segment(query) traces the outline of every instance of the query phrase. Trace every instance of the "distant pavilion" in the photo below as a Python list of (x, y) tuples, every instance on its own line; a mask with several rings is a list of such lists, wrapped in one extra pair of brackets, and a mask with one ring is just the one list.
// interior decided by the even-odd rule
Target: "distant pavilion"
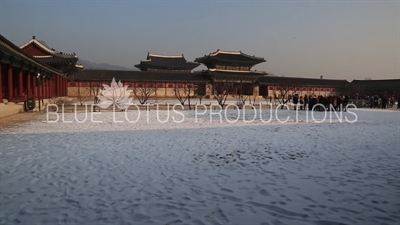
[(239, 94), (247, 94), (252, 95), (258, 79), (267, 75), (266, 72), (250, 70), (256, 65), (267, 61), (263, 58), (252, 56), (245, 54), (240, 51), (223, 51), (218, 49), (218, 50), (202, 57), (196, 58), (195, 61), (203, 64), (209, 69), (206, 71), (199, 72), (204, 76), (208, 77), (211, 81), (214, 93), (220, 93), (228, 91), (229, 93), (234, 95)]
[(141, 60), (139, 65), (138, 63), (134, 66), (142, 71), (147, 71), (170, 72), (183, 72), (190, 73), (192, 70), (200, 65), (199, 63), (189, 62), (185, 59), (183, 54), (181, 55), (173, 56), (175, 55), (164, 55), (148, 53), (148, 54), (145, 60)]

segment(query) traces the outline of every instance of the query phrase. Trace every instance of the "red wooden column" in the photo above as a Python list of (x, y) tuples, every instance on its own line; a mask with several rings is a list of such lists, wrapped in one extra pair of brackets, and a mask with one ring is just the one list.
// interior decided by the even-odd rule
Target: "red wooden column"
[(46, 80), (46, 86), (47, 98), (50, 98), (51, 97), (50, 88), (51, 82), (50, 84), (51, 81), (48, 77)]
[(54, 94), (54, 82), (55, 78), (53, 76), (50, 80), (50, 88), (49, 86), (50, 90), (50, 97), (55, 97)]
[(43, 77), (41, 77), (41, 88), (42, 94), (41, 92), (42, 96), (41, 94), (42, 99), (45, 99), (46, 95), (45, 88), (45, 78)]
[(49, 94), (49, 98), (52, 98), (53, 96), (52, 90), (53, 92), (52, 87), (52, 83), (53, 81), (50, 77), (49, 79), (49, 88), (48, 86)]
[(63, 78), (60, 74), (59, 77), (59, 82), (60, 80), (59, 85), (60, 96), (63, 96)]
[(57, 90), (57, 76), (55, 73), (53, 76), (54, 81), (53, 79), (53, 93), (55, 97), (58, 97)]
[(43, 95), (42, 96), (44, 100), (47, 96), (46, 95), (46, 78), (42, 77), (42, 87)]
[(58, 97), (57, 92), (57, 76), (55, 73), (53, 76), (53, 95), (56, 97)]
[(53, 75), (54, 79), (54, 93), (55, 97), (58, 97), (58, 87), (57, 89), (58, 78), (57, 74), (55, 74)]
[(40, 95), (40, 99), (43, 99), (44, 95), (42, 94), (44, 94), (43, 83), (43, 77), (39, 77), (39, 86), (38, 95)]
[(55, 74), (56, 82), (56, 96), (59, 97), (60, 96), (59, 87), (59, 78), (58, 74)]
[(13, 67), (10, 65), (8, 69), (8, 101), (11, 102), (13, 97)]
[(51, 87), (50, 89), (51, 85), (51, 80), (49, 77), (47, 80), (47, 86), (48, 98), (49, 98), (53, 97), (51, 95)]
[(40, 77), (40, 91), (41, 99), (45, 98), (44, 97), (44, 81), (43, 77)]
[(4, 102), (3, 101), (3, 83), (2, 81), (3, 79), (2, 65), (0, 62), (0, 103)]
[(59, 76), (59, 82), (60, 80), (59, 84), (60, 96), (63, 96), (63, 78), (60, 74)]
[(65, 86), (66, 82), (65, 83), (66, 80), (64, 76), (63, 79), (63, 96), (66, 96), (65, 90)]
[(48, 78), (48, 85), (47, 89), (48, 93), (48, 98), (51, 98), (52, 97), (51, 88), (51, 82), (52, 82), (51, 78)]
[(50, 91), (51, 81), (49, 77), (47, 80), (47, 93), (48, 93), (47, 97), (50, 98), (51, 96), (51, 91), (50, 93), (51, 89)]
[(55, 79), (53, 76), (50, 81), (52, 81), (50, 83), (51, 97), (55, 97), (55, 87), (54, 89), (55, 83)]
[(42, 84), (43, 96), (42, 94), (44, 100), (45, 99), (47, 98), (47, 80), (46, 78), (42, 78)]
[(66, 96), (67, 94), (67, 80), (64, 76), (63, 78), (63, 86), (64, 94), (63, 92), (64, 95), (62, 96)]
[(65, 78), (65, 96), (68, 96), (68, 78)]
[(63, 96), (63, 78), (60, 74), (59, 76), (59, 80), (60, 80), (59, 86), (60, 92), (60, 96)]
[(19, 96), (23, 96), (23, 73), (22, 69), (19, 70), (18, 79), (18, 94)]
[(26, 85), (27, 89), (26, 87), (27, 92), (26, 94), (28, 98), (30, 98), (32, 94), (32, 89), (31, 84), (30, 80), (31, 82), (31, 73), (29, 70), (28, 73), (26, 75)]
[(38, 96), (37, 88), (37, 84), (36, 80), (37, 78), (35, 73), (31, 76), (32, 80), (32, 86), (33, 90), (32, 97), (37, 98)]
[(58, 75), (56, 74), (52, 75), (54, 76), (54, 88), (55, 96), (58, 97), (59, 96), (58, 93), (58, 85), (57, 87), (58, 83)]
[(63, 79), (62, 81), (63, 78), (60, 74), (58, 79), (60, 80), (60, 84), (59, 82), (58, 87), (60, 90), (60, 96), (63, 96), (63, 84), (62, 86)]
[(50, 84), (50, 79), (48, 78), (46, 78), (46, 90), (47, 96), (46, 94), (47, 98), (50, 98), (50, 88), (49, 90)]
[(58, 84), (59, 91), (59, 95), (62, 96), (63, 96), (62, 85), (62, 77), (63, 76), (59, 75), (59, 86)]

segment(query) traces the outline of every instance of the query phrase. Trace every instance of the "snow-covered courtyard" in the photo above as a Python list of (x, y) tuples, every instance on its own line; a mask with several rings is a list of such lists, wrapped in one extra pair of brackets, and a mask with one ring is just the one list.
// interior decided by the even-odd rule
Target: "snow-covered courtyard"
[(262, 121), (257, 112), (254, 120), (250, 111), (246, 114), (247, 122), (237, 115), (236, 110), (228, 110), (226, 114), (210, 116), (208, 112), (196, 115), (194, 111), (170, 112), (142, 111), (139, 117), (136, 112), (104, 112), (86, 117), (83, 113), (66, 113), (63, 123), (61, 115), (42, 115), (39, 120), (2, 130), (0, 134), (1, 141), (0, 188), (0, 224), (176, 224), (315, 224), (319, 225), (354, 224), (400, 224), (400, 111), (360, 109), (342, 113), (349, 119), (340, 121), (336, 116), (330, 121), (328, 116), (323, 122), (324, 112), (315, 112), (316, 122), (304, 111), (299, 112), (297, 119), (295, 111), (278, 110), (282, 122), (289, 116), (287, 122), (281, 123), (274, 115), (270, 121), (268, 112), (262, 112)]

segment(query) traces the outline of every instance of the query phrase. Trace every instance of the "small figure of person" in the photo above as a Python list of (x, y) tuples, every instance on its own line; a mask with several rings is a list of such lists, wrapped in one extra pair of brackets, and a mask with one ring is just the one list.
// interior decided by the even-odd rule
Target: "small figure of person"
[(400, 96), (399, 94), (397, 101), (397, 109), (400, 109)]
[(344, 98), (343, 103), (343, 111), (348, 111), (346, 109), (349, 102), (349, 97), (347, 94)]
[(305, 111), (309, 103), (309, 98), (306, 94), (304, 97), (304, 109)]
[(304, 102), (304, 100), (302, 96), (301, 95), (299, 100), (300, 106), (300, 110), (303, 110)]
[(296, 93), (293, 97), (294, 110), (298, 109), (297, 108), (298, 100), (298, 96)]

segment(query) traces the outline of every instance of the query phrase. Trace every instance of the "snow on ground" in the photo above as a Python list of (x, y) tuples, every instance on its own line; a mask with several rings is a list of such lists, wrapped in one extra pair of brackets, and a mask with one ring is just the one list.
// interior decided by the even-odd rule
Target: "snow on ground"
[[(349, 119), (341, 121), (334, 115), (331, 123), (328, 116), (323, 122), (324, 112), (315, 112), (316, 122), (304, 111), (300, 112), (297, 120), (295, 111), (278, 110), (278, 115), (281, 122), (289, 116), (288, 123), (281, 123), (273, 114), (271, 122), (260, 121), (260, 112), (256, 112), (256, 120), (246, 123), (241, 118), (235, 123), (229, 123), (236, 118), (236, 110), (227, 110), (226, 116), (213, 115), (211, 123), (209, 112), (196, 116), (195, 111), (171, 112), (166, 124), (157, 121), (157, 111), (148, 112), (142, 111), (138, 121), (132, 123), (137, 117), (137, 111), (121, 112), (103, 112), (92, 116), (97, 123), (90, 122), (90, 114), (85, 122), (79, 124), (75, 119), (83, 121), (85, 117), (83, 113), (68, 113), (64, 118), (71, 123), (61, 123), (61, 115), (51, 114), (47, 123), (46, 114), (39, 120), (1, 131), (0, 198), (0, 224), (224, 224), (398, 224), (400, 220), (400, 169), (399, 112), (379, 110), (355, 110), (342, 114)], [(158, 113), (160, 120), (168, 119), (166, 110)], [(253, 118), (254, 112), (248, 112), (245, 116), (247, 122)], [(261, 113), (266, 121), (271, 113), (265, 110)], [(172, 116), (179, 121), (183, 119), (182, 123), (174, 123)]]

